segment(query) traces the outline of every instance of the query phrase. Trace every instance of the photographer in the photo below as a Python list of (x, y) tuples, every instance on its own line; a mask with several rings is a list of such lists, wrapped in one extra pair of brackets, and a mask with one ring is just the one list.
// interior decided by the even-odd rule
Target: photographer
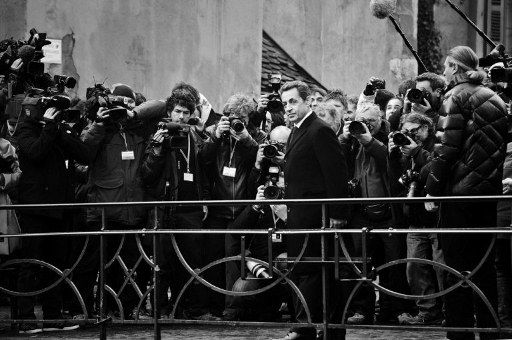
[[(426, 195), (423, 189), (428, 171), (428, 164), (434, 148), (435, 138), (433, 123), (431, 119), (424, 115), (416, 113), (411, 113), (405, 117), (401, 132), (391, 133), (389, 137), (389, 172), (393, 182), (401, 182), (396, 196), (418, 197)], [(406, 272), (411, 294), (420, 296), (433, 294), (441, 289), (443, 271), (430, 265), (408, 262)], [(423, 233), (408, 233), (407, 238), (407, 258), (431, 259), (439, 263), (444, 263), (443, 256), (436, 233), (427, 234)], [(404, 313), (398, 317), (401, 324), (416, 325), (431, 325), (440, 324), (443, 318), (442, 309), (442, 301), (439, 299), (415, 300), (419, 312), (413, 316), (408, 313)], [(404, 215), (406, 224), (412, 229), (425, 228), (437, 228), (438, 213), (425, 211), (424, 204), (404, 204)]]
[[(233, 200), (248, 199), (252, 196), (249, 189), (255, 185), (248, 180), (256, 157), (258, 146), (264, 139), (262, 134), (256, 141), (250, 134), (247, 127), (249, 123), (249, 116), (256, 112), (256, 104), (250, 97), (240, 94), (235, 94), (229, 98), (223, 109), (223, 116), (218, 123), (214, 134), (207, 140), (202, 149), (199, 156), (202, 161), (200, 166), (204, 169), (208, 169), (207, 174), (208, 183), (205, 187), (210, 188), (209, 198), (217, 200)], [(210, 233), (206, 242), (209, 246), (205, 250), (204, 264), (222, 258), (227, 253), (237, 252), (239, 248), (239, 237), (228, 234), (224, 237)], [(243, 209), (243, 206), (222, 206), (211, 206), (204, 226), (209, 229), (231, 229), (234, 221)], [(222, 287), (226, 285), (226, 289), (230, 290), (234, 282), (226, 275), (218, 275), (221, 270), (216, 270), (209, 274), (213, 277), (209, 281)], [(212, 315), (218, 314), (224, 308), (224, 304), (217, 301), (211, 308)], [(226, 297), (227, 302), (230, 297)]]
[[(143, 158), (140, 170), (142, 179), (151, 195), (153, 200), (166, 201), (198, 201), (208, 199), (203, 188), (204, 182), (203, 174), (199, 164), (198, 153), (207, 136), (196, 128), (198, 119), (195, 115), (195, 99), (186, 91), (179, 88), (172, 91), (171, 95), (166, 102), (168, 119), (159, 124), (159, 128), (150, 141)], [(160, 309), (162, 316), (170, 313), (172, 309), (172, 303), (168, 301), (167, 292), (170, 285), (172, 300), (175, 300), (190, 275), (186, 272), (173, 250), (170, 235), (159, 235), (160, 245), (158, 259), (160, 281), (158, 294), (161, 305)], [(159, 215), (159, 227), (165, 229), (201, 229), (207, 210), (200, 206), (190, 206), (172, 208), (166, 207)], [(180, 250), (188, 264), (195, 269), (202, 267), (202, 254), (200, 250), (206, 247), (203, 235), (199, 234), (180, 234), (175, 236)], [(189, 317), (196, 316), (207, 313), (209, 289), (201, 285), (193, 285), (194, 292), (189, 292), (185, 313)]]
[[(18, 151), (20, 167), (24, 170), (19, 183), (19, 204), (52, 204), (73, 202), (73, 194), (66, 159), (74, 159), (86, 165), (89, 161), (90, 149), (75, 135), (71, 133), (65, 125), (60, 123), (62, 112), (56, 108), (46, 106), (56, 102), (51, 99), (47, 100), (40, 96), (26, 97), (23, 105), (26, 116), (18, 126), (15, 135), (18, 142)], [(31, 237), (23, 240), (22, 257), (42, 260), (64, 271), (66, 264), (66, 241), (61, 237)], [(38, 209), (20, 211), (20, 225), (23, 233), (47, 232), (59, 232), (68, 231), (67, 227), (68, 211), (57, 209), (48, 210)], [(37, 290), (34, 286), (45, 287), (56, 279), (46, 270), (40, 271), (27, 263), (21, 266), (18, 281), (18, 289), (23, 292)], [(42, 295), (41, 300), (45, 319), (62, 319), (62, 297), (59, 286)], [(19, 314), (21, 319), (35, 319), (33, 297), (23, 297), (18, 299)], [(20, 326), (21, 333), (33, 333), (38, 331), (36, 323), (25, 323)], [(66, 327), (62, 324), (45, 324), (44, 329), (71, 329), (77, 327)]]
[[(342, 145), (349, 164), (353, 164), (351, 171), (352, 195), (356, 197), (366, 197), (371, 198), (391, 196), (391, 182), (388, 175), (387, 146), (389, 129), (387, 121), (382, 119), (380, 108), (375, 105), (367, 105), (357, 110), (355, 121), (343, 126)], [(355, 207), (349, 224), (350, 228), (359, 229), (366, 227), (383, 229), (395, 226), (401, 222), (401, 215), (396, 207), (390, 204), (377, 203)], [(370, 253), (374, 266), (401, 258), (405, 252), (405, 240), (397, 234), (375, 234), (370, 240)], [(347, 323), (356, 324), (373, 323), (375, 300), (374, 290), (368, 286), (363, 286), (359, 291), (351, 307), (352, 315), (347, 319)], [(379, 323), (396, 323), (398, 315), (405, 311), (406, 307), (402, 300), (386, 295), (381, 295), (380, 304), (380, 314), (376, 316)], [(407, 291), (405, 272), (401, 266), (394, 266), (380, 273), (380, 281), (383, 286), (395, 291), (402, 292)], [(352, 234), (352, 244), (355, 257), (362, 254), (360, 234)], [(382, 248), (382, 253), (377, 252)]]
[[(88, 203), (113, 202), (139, 202), (144, 200), (144, 192), (139, 170), (145, 147), (145, 139), (130, 128), (134, 114), (132, 110), (135, 102), (135, 94), (128, 86), (119, 84), (112, 89), (112, 97), (105, 93), (89, 99), (96, 103), (90, 106), (90, 117), (96, 119), (83, 130), (81, 138), (91, 149), (89, 156), (91, 160), (88, 173), (88, 188), (87, 199)], [(132, 206), (130, 207), (113, 207), (104, 209), (107, 229), (121, 230), (142, 228), (146, 226), (147, 207)], [(75, 283), (85, 297), (87, 303), (92, 305), (93, 299), (92, 294), (99, 263), (97, 238), (93, 238), (80, 265), (80, 270), (76, 271)], [(126, 237), (122, 248), (119, 254), (128, 268), (132, 268), (138, 257), (139, 252), (137, 248), (135, 237)], [(134, 318), (133, 311), (137, 307), (138, 299), (133, 288), (124, 289), (120, 297), (124, 308), (125, 318)], [(109, 270), (107, 277), (108, 285), (116, 291), (120, 289), (124, 281), (125, 274), (122, 267), (115, 261)], [(102, 229), (102, 208), (88, 208), (87, 213), (87, 228), (92, 231)], [(106, 258), (114, 256), (122, 239), (119, 235), (106, 238)], [(137, 275), (138, 287), (145, 287), (142, 275)], [(143, 271), (145, 264), (137, 268), (138, 273)], [(115, 104), (107, 101), (116, 100)]]
[[(260, 145), (251, 177), (257, 178), (256, 182), (261, 185), (257, 188), (256, 200), (277, 199), (283, 197), (284, 189), (284, 180), (283, 173), (280, 167), (284, 159), (285, 145), (290, 134), (290, 130), (282, 125), (270, 131), (269, 142)], [(248, 320), (269, 321), (274, 319), (283, 297), (276, 293), (276, 288), (270, 292), (253, 297), (232, 297), (228, 302), (227, 308), (229, 312), (224, 319), (237, 320)], [(270, 205), (259, 204), (246, 207), (238, 216), (232, 225), (232, 229), (284, 229), (286, 221), (286, 205)], [(246, 241), (249, 256), (268, 262), (268, 238), (264, 235), (248, 235)], [(250, 290), (258, 288), (259, 284), (249, 289), (250, 284), (240, 278), (239, 261), (232, 261), (227, 264), (228, 280), (233, 282), (233, 290), (239, 290), (243, 288)], [(282, 239), (274, 239), (273, 253), (277, 255), (285, 251)], [(240, 247), (231, 249), (233, 253), (227, 253), (226, 256), (240, 255)]]
[(436, 126), (438, 121), (439, 115), (438, 111), (441, 107), (442, 101), (442, 96), (446, 84), (443, 77), (431, 72), (427, 72), (416, 76), (416, 82), (415, 89), (411, 89), (407, 91), (406, 98), (405, 100), (411, 105), (411, 112), (423, 114), (430, 118), (433, 122), (434, 126)]

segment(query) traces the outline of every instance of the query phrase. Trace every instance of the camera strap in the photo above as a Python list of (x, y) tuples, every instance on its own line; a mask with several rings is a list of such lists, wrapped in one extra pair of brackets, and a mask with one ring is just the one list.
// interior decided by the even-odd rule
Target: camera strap
[(191, 137), (189, 132), (187, 135), (187, 154), (186, 156), (182, 149), (179, 150), (181, 154), (185, 160), (186, 164), (186, 171), (184, 174), (184, 181), (187, 181), (192, 182), (193, 180), (193, 175), (190, 171), (190, 163), (191, 143)]

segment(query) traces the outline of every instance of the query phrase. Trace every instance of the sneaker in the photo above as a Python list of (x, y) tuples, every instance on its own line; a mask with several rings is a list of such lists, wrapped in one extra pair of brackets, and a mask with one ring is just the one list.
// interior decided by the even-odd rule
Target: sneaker
[(366, 316), (360, 313), (355, 312), (352, 316), (348, 317), (346, 322), (347, 324), (358, 325), (367, 323), (368, 320)]
[(37, 323), (33, 322), (24, 322), (20, 324), (18, 328), (18, 333), (21, 334), (35, 334), (40, 333), (44, 330), (40, 327), (39, 327)]
[(398, 316), (399, 323), (405, 325), (439, 325), (443, 322), (442, 317), (435, 315), (431, 315), (427, 313), (419, 313), (414, 316), (408, 313), (403, 313)]

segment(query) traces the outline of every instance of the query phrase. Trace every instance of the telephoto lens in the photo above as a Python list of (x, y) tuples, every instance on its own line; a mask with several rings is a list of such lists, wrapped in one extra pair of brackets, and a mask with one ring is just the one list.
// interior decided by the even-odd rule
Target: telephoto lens
[(263, 156), (270, 159), (276, 157), (278, 154), (278, 149), (275, 145), (271, 144), (269, 144), (263, 148)]
[(275, 185), (268, 185), (264, 190), (263, 194), (266, 199), (274, 200), (275, 199), (279, 199), (283, 197), (283, 194), (282, 189)]

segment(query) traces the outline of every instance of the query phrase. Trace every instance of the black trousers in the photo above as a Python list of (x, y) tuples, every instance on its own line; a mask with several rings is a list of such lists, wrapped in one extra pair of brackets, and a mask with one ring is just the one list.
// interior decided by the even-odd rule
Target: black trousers
[[(462, 272), (471, 272), (483, 258), (493, 238), (493, 234), (459, 234), (439, 234), (439, 242), (444, 253), (446, 265)], [(479, 296), (470, 287), (461, 287), (446, 295), (445, 305), (446, 319), (446, 327), (473, 327), (475, 322), (474, 315), (476, 315), (476, 323), (478, 327), (496, 327), (489, 309)], [(491, 227), (496, 225), (496, 203), (443, 203), (440, 208), (441, 224), (442, 228), (481, 227)], [(496, 271), (494, 265), (494, 250), (489, 255), (481, 267), (471, 279), (482, 291), (489, 301), (491, 309), (496, 310), (497, 304), (497, 292)], [(447, 337), (451, 339), (474, 339), (474, 333), (468, 332), (448, 332)], [(448, 288), (461, 280), (454, 275), (449, 273), (445, 276), (444, 289)], [(480, 339), (494, 339), (498, 335), (493, 333), (480, 333)]]
[[(61, 270), (65, 270), (66, 262), (65, 258), (67, 253), (66, 240), (62, 237), (28, 237), (22, 239), (22, 244), (21, 257), (28, 259), (35, 259), (43, 261)], [(20, 266), (17, 283), (19, 291), (24, 292), (39, 290), (47, 287), (53, 284), (60, 277), (56, 274), (47, 268), (32, 264), (24, 264)], [(49, 217), (27, 214), (20, 214), (20, 225), (22, 233), (59, 232), (65, 231), (63, 220)], [(58, 319), (62, 318), (62, 288), (63, 284), (61, 283), (38, 297), (43, 309), (44, 318), (49, 319)], [(34, 318), (35, 297), (19, 297), (18, 302), (19, 314), (21, 318)]]

